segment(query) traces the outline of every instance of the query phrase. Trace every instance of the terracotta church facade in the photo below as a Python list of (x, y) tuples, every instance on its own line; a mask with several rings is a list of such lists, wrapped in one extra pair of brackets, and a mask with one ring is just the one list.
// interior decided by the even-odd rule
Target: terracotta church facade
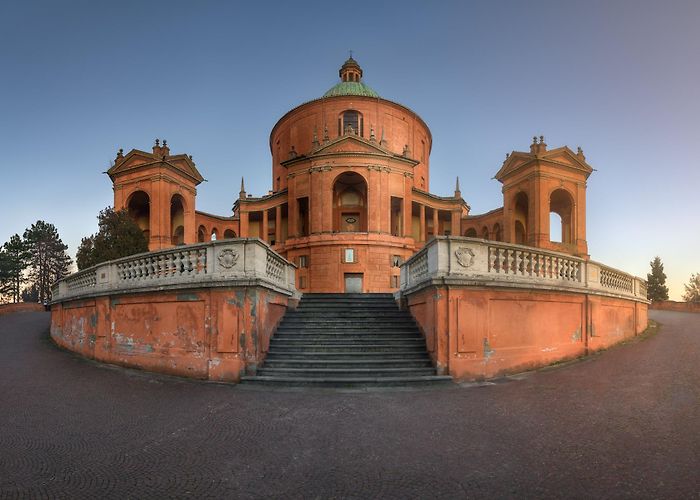
[[(458, 179), (452, 196), (440, 196), (429, 192), (430, 156), (432, 138), (429, 128), (417, 114), (405, 106), (383, 98), (363, 82), (363, 70), (352, 57), (341, 66), (339, 82), (319, 98), (293, 108), (276, 123), (269, 137), (272, 160), (272, 190), (259, 198), (246, 193), (243, 181), (231, 216), (218, 216), (196, 210), (196, 186), (204, 180), (190, 156), (183, 154), (172, 155), (166, 141), (157, 141), (150, 152), (133, 149), (125, 155), (121, 149), (108, 173), (114, 185), (114, 208), (127, 208), (148, 237), (150, 251), (224, 238), (245, 237), (260, 238), (297, 266), (296, 286), (300, 292), (393, 292), (399, 288), (400, 265), (435, 235), (457, 235), (507, 242), (559, 251), (587, 258), (586, 225), (586, 181), (592, 170), (579, 147), (577, 153), (566, 147), (548, 149), (543, 137), (533, 139), (529, 151), (510, 153), (494, 177), (503, 184), (503, 206), (482, 215), (472, 215), (460, 191)], [(561, 226), (561, 241), (551, 241), (550, 214), (554, 213)]]

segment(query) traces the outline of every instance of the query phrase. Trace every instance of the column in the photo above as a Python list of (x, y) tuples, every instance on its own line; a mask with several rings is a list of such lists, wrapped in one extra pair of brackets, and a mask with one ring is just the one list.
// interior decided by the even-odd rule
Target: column
[(455, 236), (461, 236), (461, 210), (453, 210), (451, 213), (451, 234)]
[(275, 240), (277, 245), (282, 244), (282, 206), (278, 204), (275, 208)]
[(240, 224), (239, 233), (240, 231), (239, 237), (249, 237), (249, 212), (244, 212), (240, 208)]
[(262, 213), (262, 234), (261, 239), (269, 243), (269, 237), (268, 235), (269, 231), (268, 210), (263, 208)]
[(433, 235), (436, 236), (439, 234), (439, 211), (437, 208), (433, 208), (433, 218), (432, 216), (433, 222)]
[(425, 205), (421, 204), (419, 205), (420, 209), (420, 240), (421, 242), (425, 242), (426, 238), (426, 222)]

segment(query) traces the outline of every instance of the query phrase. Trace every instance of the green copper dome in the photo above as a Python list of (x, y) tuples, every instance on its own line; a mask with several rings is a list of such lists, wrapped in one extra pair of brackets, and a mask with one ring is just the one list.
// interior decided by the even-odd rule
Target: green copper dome
[(363, 72), (360, 66), (351, 56), (343, 65), (339, 70), (339, 74), (341, 81), (326, 92), (322, 97), (347, 96), (362, 96), (378, 98), (379, 96), (375, 91), (361, 81)]
[(327, 91), (322, 97), (345, 96), (356, 96), (379, 97), (379, 95), (370, 87), (362, 82), (340, 82)]

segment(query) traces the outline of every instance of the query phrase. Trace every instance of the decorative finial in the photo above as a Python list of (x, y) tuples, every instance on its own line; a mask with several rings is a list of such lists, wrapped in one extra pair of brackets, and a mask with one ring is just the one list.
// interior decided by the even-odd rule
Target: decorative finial
[(535, 136), (533, 136), (533, 144), (537, 144), (537, 137)]
[(289, 158), (292, 159), (297, 157), (298, 155), (295, 149), (295, 147), (293, 144), (289, 153)]
[(460, 189), (459, 177), (457, 175), (456, 180), (455, 193), (459, 193), (461, 192)]
[(155, 140), (155, 146), (158, 147), (160, 146), (160, 141), (157, 137)]
[(246, 197), (246, 193), (244, 183), (244, 177), (241, 178), (241, 183), (239, 197), (242, 199)]
[(582, 155), (583, 153), (583, 151), (581, 147), (579, 145), (577, 148), (577, 154)]
[(349, 50), (349, 58), (352, 59), (353, 57), (353, 51), (351, 50)]
[(376, 142), (376, 138), (373, 126), (371, 124), (370, 129), (370, 135), (369, 140), (372, 142)]
[(167, 147), (167, 140), (163, 139), (163, 147)]
[(544, 137), (542, 134), (539, 139), (540, 139), (540, 144), (544, 144)]
[(407, 143), (404, 147), (402, 154), (402, 156), (407, 157), (405, 158), (410, 158), (410, 150), (408, 145)]
[(330, 141), (329, 137), (327, 124), (324, 124), (324, 135), (323, 139), (324, 143), (326, 143)]
[(123, 156), (123, 149), (121, 148), (120, 147), (117, 154), (117, 158), (122, 158)]
[(510, 155), (510, 153), (505, 153), (505, 158), (508, 159)]
[(189, 160), (192, 161), (193, 161), (193, 157), (192, 155), (188, 155)]

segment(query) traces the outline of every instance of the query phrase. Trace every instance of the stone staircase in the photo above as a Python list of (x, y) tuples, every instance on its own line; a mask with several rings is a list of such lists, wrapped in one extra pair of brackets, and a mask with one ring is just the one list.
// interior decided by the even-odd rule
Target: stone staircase
[(241, 377), (244, 385), (309, 386), (351, 388), (394, 386), (448, 385), (452, 377), (437, 375), (426, 349), (425, 341), (410, 313), (399, 309), (391, 294), (304, 294), (297, 309), (287, 311), (271, 341), (267, 357), (255, 375)]

